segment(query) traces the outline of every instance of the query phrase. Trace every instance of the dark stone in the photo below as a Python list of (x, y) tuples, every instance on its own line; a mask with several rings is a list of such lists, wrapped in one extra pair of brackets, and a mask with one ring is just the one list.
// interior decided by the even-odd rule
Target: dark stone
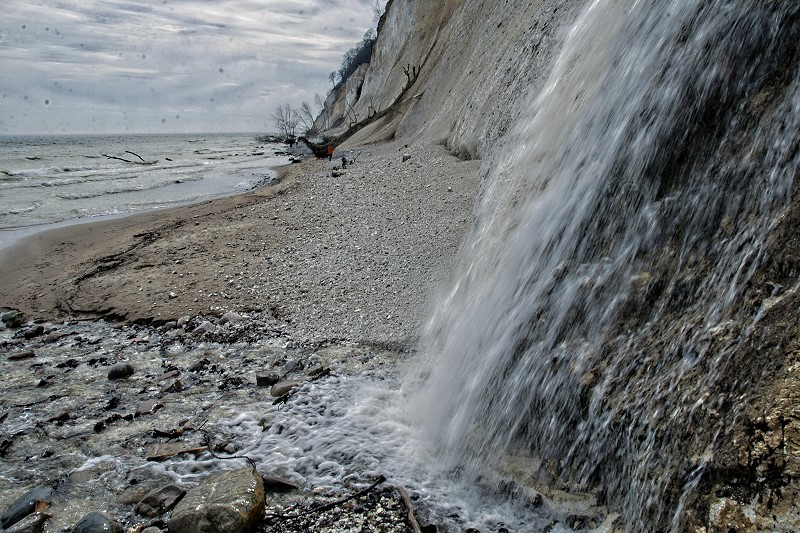
[(72, 529), (72, 533), (123, 533), (124, 529), (119, 524), (100, 513), (96, 512), (91, 512), (84, 516)]
[(25, 351), (19, 352), (12, 354), (8, 356), (8, 360), (15, 361), (27, 359), (35, 357), (35, 353), (29, 349)]
[(108, 379), (113, 380), (126, 378), (134, 374), (134, 370), (133, 366), (128, 363), (117, 363), (110, 368), (108, 372)]
[(116, 499), (116, 502), (123, 505), (133, 505), (138, 503), (141, 501), (151, 492), (151, 487), (135, 484), (125, 489)]
[(58, 330), (56, 330), (51, 332), (45, 337), (44, 342), (48, 343), (52, 343), (57, 341), (63, 337), (65, 336), (65, 334)]
[(32, 489), (12, 503), (0, 516), (0, 524), (4, 528), (8, 528), (34, 512), (37, 501), (42, 500), (49, 501), (52, 495), (52, 490), (50, 487), (40, 486)]
[(179, 377), (181, 375), (180, 371), (175, 369), (176, 370), (171, 370), (162, 374), (162, 375), (157, 378), (157, 382), (165, 381), (166, 380)]
[(589, 520), (588, 516), (571, 515), (566, 518), (566, 523), (571, 529), (576, 530), (581, 530), (586, 528)]
[(189, 367), (189, 371), (193, 372), (197, 372), (205, 367), (210, 364), (210, 361), (206, 358), (204, 358), (199, 361), (198, 361), (191, 366)]
[(8, 529), (4, 530), (7, 533), (44, 533), (45, 522), (51, 517), (48, 513), (42, 512), (36, 512), (30, 515), (29, 515), (18, 522)]
[(293, 483), (289, 481), (279, 478), (272, 476), (263, 476), (263, 481), (265, 490), (275, 492), (285, 492), (297, 490), (299, 487)]
[(135, 416), (140, 416), (153, 413), (164, 406), (161, 404), (157, 402), (159, 401), (152, 399), (140, 403), (137, 407), (135, 412)]
[(23, 333), (24, 338), (29, 340), (40, 336), (44, 334), (44, 326), (41, 324), (30, 328)]
[(245, 468), (237, 470), (217, 473), (204, 480), (196, 487), (190, 490), (174, 509), (171, 516), (168, 529), (170, 533), (243, 533), (251, 531), (262, 517), (265, 503), (265, 496), (262, 478), (254, 468)]
[(256, 378), (257, 386), (262, 387), (270, 387), (274, 385), (280, 381), (281, 377), (278, 373), (270, 373), (263, 375), (257, 375)]
[(167, 485), (148, 494), (140, 500), (136, 507), (136, 511), (139, 515), (151, 518), (159, 516), (173, 509), (186, 494), (186, 491), (174, 485)]

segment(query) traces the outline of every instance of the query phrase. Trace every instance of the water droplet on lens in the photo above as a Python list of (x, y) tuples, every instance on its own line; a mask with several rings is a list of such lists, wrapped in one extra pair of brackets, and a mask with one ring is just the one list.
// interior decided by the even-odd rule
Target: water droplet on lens
[(221, 73), (225, 72), (224, 71), (224, 70), (221, 66), (219, 69), (220, 74)]
[(50, 104), (50, 100), (49, 99), (45, 99), (44, 102), (45, 105), (49, 105)]
[(146, 60), (147, 57), (146, 54), (142, 54), (141, 57), (144, 60)]
[(164, 118), (163, 119), (162, 117), (161, 122), (163, 125), (166, 121), (166, 119)]

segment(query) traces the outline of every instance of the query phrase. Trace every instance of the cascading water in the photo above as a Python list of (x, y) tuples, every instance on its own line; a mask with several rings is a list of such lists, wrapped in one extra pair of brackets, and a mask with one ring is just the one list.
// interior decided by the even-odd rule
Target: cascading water
[(489, 165), (473, 234), (463, 248), (452, 288), (430, 319), (422, 342), (431, 362), (420, 374), (423, 385), (410, 410), (424, 414), (423, 424), (457, 470), (474, 475), (518, 452), (539, 460), (541, 475), (587, 488), (600, 487), (605, 500), (636, 530), (680, 529), (682, 516), (714, 450), (736, 390), (746, 387), (748, 376), (734, 374), (749, 329), (757, 324), (758, 311), (745, 303), (742, 292), (765, 256), (765, 238), (788, 203), (799, 163), (800, 95), (798, 88), (799, 5), (792, 2), (743, 2), (692, 0), (656, 2), (598, 0), (590, 3), (572, 28), (543, 91), (533, 99)]

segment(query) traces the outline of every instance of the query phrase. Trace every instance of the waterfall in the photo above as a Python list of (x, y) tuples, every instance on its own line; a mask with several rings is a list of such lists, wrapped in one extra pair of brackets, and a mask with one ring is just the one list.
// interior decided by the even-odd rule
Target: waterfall
[(749, 330), (758, 322), (758, 311), (743, 298), (749, 280), (766, 259), (766, 238), (789, 203), (799, 161), (798, 3), (784, 2), (594, 0), (587, 5), (567, 35), (542, 92), (531, 99), (503, 143), (487, 161), (474, 229), (464, 244), (451, 285), (427, 323), (421, 347), (430, 360), (418, 370), (421, 391), (414, 396), (411, 408), (446, 460), (465, 475), (476, 475), (514, 453), (537, 458), (542, 479), (587, 489), (600, 487), (602, 497), (634, 530), (679, 529), (684, 511), (713, 456), (724, 424), (736, 419), (735, 396), (747, 387), (749, 376), (735, 373)]

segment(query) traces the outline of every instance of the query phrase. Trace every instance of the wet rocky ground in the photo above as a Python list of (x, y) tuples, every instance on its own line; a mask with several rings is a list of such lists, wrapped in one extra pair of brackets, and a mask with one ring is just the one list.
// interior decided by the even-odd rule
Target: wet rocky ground
[[(279, 409), (291, 396), (307, 393), (307, 384), (393, 367), (407, 355), (354, 344), (299, 346), (281, 334), (278, 323), (266, 316), (249, 316), (229, 313), (221, 317), (186, 317), (158, 328), (98, 321), (27, 322), (16, 328), (0, 329), (0, 365), (4, 378), (0, 412), (0, 513), (32, 489), (43, 490), (43, 515), (34, 515), (15, 527), (26, 527), (36, 516), (41, 531), (67, 531), (89, 513), (99, 513), (131, 532), (167, 530), (171, 510), (188, 490), (213, 472), (248, 467), (247, 452), (227, 421), (261, 405)], [(353, 499), (346, 499), (370, 486), (370, 478), (342, 480), (339, 486), (316, 487), (303, 484), (303, 478), (287, 471), (275, 472), (258, 470), (266, 479), (266, 496), (258, 531), (409, 531), (408, 512), (398, 489), (385, 481)], [(259, 423), (266, 432), (274, 421), (267, 415)], [(319, 508), (333, 502), (329, 509)]]

